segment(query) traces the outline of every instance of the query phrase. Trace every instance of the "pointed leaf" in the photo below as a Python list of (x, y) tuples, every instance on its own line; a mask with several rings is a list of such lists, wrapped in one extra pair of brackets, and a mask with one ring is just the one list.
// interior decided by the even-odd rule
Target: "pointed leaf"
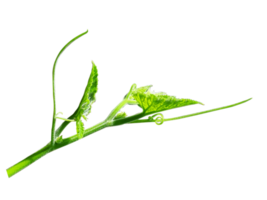
[(82, 116), (84, 120), (89, 114), (90, 116), (93, 109), (93, 106), (97, 98), (99, 82), (99, 70), (95, 61), (91, 58), (92, 67), (89, 76), (88, 80), (85, 86), (84, 91), (82, 95), (81, 99), (79, 103), (75, 109), (76, 114), (76, 118), (81, 118)]
[(137, 87), (132, 93), (133, 98), (139, 103), (144, 113), (161, 112), (169, 112), (173, 110), (178, 108), (181, 109), (194, 106), (204, 105), (204, 102), (198, 99), (190, 97), (181, 97), (177, 98), (177, 95), (173, 94), (170, 94), (165, 91), (162, 91), (156, 92), (150, 88), (149, 89), (147, 85), (144, 85)]

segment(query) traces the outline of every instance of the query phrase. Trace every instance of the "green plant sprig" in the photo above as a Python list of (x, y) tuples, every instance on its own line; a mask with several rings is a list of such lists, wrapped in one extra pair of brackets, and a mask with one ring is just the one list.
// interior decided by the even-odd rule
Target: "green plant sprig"
[[(251, 98), (231, 105), (209, 110), (173, 118), (165, 119), (163, 115), (160, 112), (180, 107), (198, 104), (203, 105), (201, 102), (189, 99), (179, 99), (173, 96), (170, 96), (163, 92), (155, 93), (150, 91), (152, 85), (137, 88), (136, 84), (132, 85), (128, 93), (124, 96), (123, 100), (119, 103), (103, 121), (85, 130), (83, 120), (86, 120), (91, 111), (92, 105), (96, 100), (95, 96), (97, 91), (98, 81), (98, 73), (96, 65), (92, 62), (92, 70), (82, 98), (78, 107), (72, 115), (67, 118), (59, 117), (57, 116), (62, 112), (56, 113), (55, 82), (55, 71), (57, 60), (64, 50), (73, 42), (88, 32), (88, 30), (74, 38), (63, 47), (57, 56), (54, 63), (52, 76), (53, 92), (53, 113), (51, 135), (51, 141), (42, 148), (16, 164), (7, 169), (8, 176), (10, 177), (17, 173), (31, 164), (45, 155), (57, 149), (61, 148), (107, 127), (111, 127), (126, 124), (155, 122), (158, 126), (167, 121), (171, 121), (203, 114), (236, 106), (251, 100)], [(135, 105), (142, 108), (142, 112), (131, 116), (126, 116), (128, 115), (120, 110), (127, 105)], [(67, 138), (63, 138), (61, 134), (70, 122), (76, 122), (76, 134)], [(55, 131), (56, 121), (58, 119), (65, 120)], [(147, 116), (148, 116), (148, 119), (140, 119)]]

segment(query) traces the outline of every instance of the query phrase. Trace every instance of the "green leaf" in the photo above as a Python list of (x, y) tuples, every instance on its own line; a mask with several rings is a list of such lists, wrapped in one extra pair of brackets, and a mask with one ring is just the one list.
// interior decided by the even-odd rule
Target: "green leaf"
[(55, 141), (58, 145), (59, 144), (63, 141), (62, 135), (58, 137), (57, 137)]
[(128, 94), (125, 95), (125, 98), (132, 100), (134, 100), (134, 98), (132, 94), (134, 93), (132, 92), (137, 92), (144, 93), (148, 91), (152, 86), (152, 85), (145, 86), (137, 88), (136, 89), (136, 84), (133, 84), (131, 87), (130, 92), (129, 90)]
[(125, 112), (121, 112), (117, 113), (117, 114), (114, 118), (114, 120), (125, 118), (127, 115)]
[(151, 93), (150, 91), (144, 92), (137, 91), (133, 91), (132, 94), (133, 98), (137, 101), (139, 105), (143, 110), (143, 112), (147, 114), (152, 113), (158, 112), (180, 107), (196, 104), (200, 104), (204, 105), (202, 103), (194, 100), (188, 99), (179, 99), (173, 96), (169, 96), (166, 94), (162, 92), (158, 93)]
[(96, 65), (92, 62), (92, 68), (89, 80), (85, 89), (85, 91), (78, 108), (76, 113), (75, 118), (76, 121), (80, 121), (81, 117), (83, 117), (84, 119), (88, 119), (86, 117), (88, 116), (91, 111), (92, 104), (96, 101), (95, 95), (97, 91), (98, 79), (98, 73)]

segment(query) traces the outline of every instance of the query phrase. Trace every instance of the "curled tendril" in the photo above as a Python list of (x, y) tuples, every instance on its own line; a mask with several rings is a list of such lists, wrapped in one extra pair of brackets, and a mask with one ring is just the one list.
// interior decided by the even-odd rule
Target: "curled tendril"
[(162, 127), (164, 124), (164, 115), (161, 113), (159, 113), (156, 118), (155, 121), (155, 126), (158, 127)]
[(60, 119), (65, 121), (74, 122), (75, 120), (68, 119), (64, 118), (58, 117), (59, 114), (64, 114), (62, 112), (58, 112), (55, 116), (56, 119)]

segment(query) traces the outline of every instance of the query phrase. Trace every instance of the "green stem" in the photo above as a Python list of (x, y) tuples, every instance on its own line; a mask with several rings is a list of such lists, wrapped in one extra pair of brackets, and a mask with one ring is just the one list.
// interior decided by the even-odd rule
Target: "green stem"
[(139, 120), (139, 119), (148, 115), (150, 115), (158, 112), (146, 113), (143, 111), (144, 112), (140, 113), (124, 118), (115, 120), (113, 120), (110, 122), (109, 123), (110, 126), (116, 126), (128, 123), (136, 123), (149, 122), (153, 122), (155, 121), (150, 121), (147, 119)]
[(127, 104), (128, 100), (126, 99), (125, 99), (121, 102), (114, 108), (106, 119), (106, 121), (111, 121), (115, 116), (121, 109), (122, 108)]
[[(5, 170), (7, 176), (9, 180), (13, 178), (33, 165), (37, 163), (46, 157), (62, 149), (64, 149), (77, 143), (78, 143), (78, 139), (77, 134), (74, 134), (74, 133), (63, 137), (65, 138), (63, 140), (61, 143), (56, 143), (52, 146), (50, 142), (51, 141), (46, 142), (45, 144), (38, 148), (38, 150), (32, 152), (20, 160), (16, 162), (11, 166)], [(85, 132), (83, 138), (84, 139), (97, 134), (98, 132), (106, 130), (109, 128), (108, 125), (107, 120), (103, 119), (91, 125), (85, 129)]]
[[(73, 133), (64, 137), (63, 141), (59, 143), (55, 143), (54, 145), (49, 141), (45, 143), (45, 144), (38, 148), (38, 150), (32, 152), (20, 160), (19, 160), (5, 170), (7, 176), (9, 180), (13, 178), (30, 167), (46, 157), (62, 149), (64, 149), (75, 144), (79, 142), (77, 134)], [(84, 133), (83, 140), (98, 133), (113, 127), (113, 120), (108, 122), (107, 118), (105, 118), (101, 120), (92, 124), (86, 128)], [(123, 121), (125, 124), (129, 124), (132, 120), (134, 120), (142, 118), (146, 116), (147, 115), (141, 112), (140, 112), (124, 119)], [(67, 127), (72, 123), (67, 121), (62, 121), (58, 127), (57, 128), (56, 132), (56, 136), (58, 136), (67, 129)], [(75, 113), (72, 113), (68, 118), (70, 120)], [(114, 125), (121, 125), (121, 120)], [(109, 125), (112, 124), (112, 126)]]
[(84, 35), (89, 31), (87, 29), (87, 31), (77, 36), (67, 43), (61, 50), (58, 54), (56, 58), (53, 66), (52, 77), (53, 96), (53, 116), (52, 121), (51, 138), (51, 147), (53, 147), (55, 143), (55, 133), (56, 117), (56, 107), (55, 90), (55, 70), (57, 61), (60, 56), (65, 49), (73, 42), (79, 38)]

